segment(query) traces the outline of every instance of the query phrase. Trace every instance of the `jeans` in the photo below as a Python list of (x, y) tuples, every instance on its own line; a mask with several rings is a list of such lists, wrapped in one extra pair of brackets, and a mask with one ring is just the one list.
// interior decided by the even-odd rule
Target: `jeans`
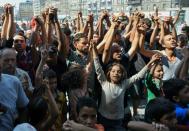
[(98, 122), (104, 126), (105, 130), (106, 131), (126, 131), (126, 130), (123, 126), (123, 119), (113, 120), (108, 119), (104, 117), (99, 113), (98, 114)]

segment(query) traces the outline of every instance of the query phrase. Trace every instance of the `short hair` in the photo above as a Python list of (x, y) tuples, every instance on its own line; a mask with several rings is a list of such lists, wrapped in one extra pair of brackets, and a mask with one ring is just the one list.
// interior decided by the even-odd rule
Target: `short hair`
[(48, 78), (46, 79), (56, 78), (57, 77), (56, 72), (51, 69), (46, 69), (48, 70), (45, 70), (43, 74), (43, 78), (45, 79)]
[(179, 92), (187, 86), (185, 85), (189, 85), (189, 83), (186, 81), (179, 79), (172, 79), (168, 80), (163, 83), (163, 87), (164, 93), (166, 98), (173, 102), (176, 102), (173, 100), (173, 96), (178, 96)]
[(143, 21), (147, 24), (145, 25), (149, 26), (150, 29), (152, 24), (152, 23), (150, 19), (148, 18), (144, 18)]
[(181, 32), (188, 33), (189, 33), (189, 26), (185, 26), (184, 27), (183, 26), (181, 30), (183, 31)]
[(15, 56), (17, 54), (15, 49), (13, 48), (5, 48), (1, 50), (1, 52), (2, 58), (6, 50), (7, 51), (11, 51), (15, 53)]
[(94, 108), (97, 112), (97, 104), (96, 103), (92, 98), (88, 97), (80, 97), (77, 102), (77, 104), (76, 108), (77, 114), (79, 114), (81, 109), (84, 107)]
[(187, 36), (185, 34), (181, 34), (176, 37), (178, 37), (178, 41), (183, 42), (187, 42), (188, 40)]
[(149, 102), (146, 107), (145, 110), (145, 121), (149, 123), (152, 123), (153, 121), (158, 122), (160, 122), (160, 119), (165, 115), (169, 113), (171, 113), (175, 111), (175, 107), (173, 103), (166, 99), (162, 97), (158, 97), (154, 99), (153, 99), (150, 101)]
[(75, 34), (74, 38), (74, 42), (78, 41), (82, 38), (86, 38), (87, 37), (85, 33), (79, 32)]

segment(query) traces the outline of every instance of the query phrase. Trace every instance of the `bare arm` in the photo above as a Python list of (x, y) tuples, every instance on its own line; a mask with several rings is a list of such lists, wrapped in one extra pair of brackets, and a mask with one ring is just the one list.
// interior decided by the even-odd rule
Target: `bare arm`
[[(42, 33), (41, 37), (42, 41), (42, 45), (44, 48), (48, 48), (47, 45), (48, 47), (47, 40), (47, 39), (45, 27), (45, 20), (44, 22), (40, 19), (42, 18), (36, 17), (36, 19), (35, 19), (37, 23), (37, 25), (38, 23), (41, 28), (41, 33)], [(36, 31), (38, 31), (37, 29)]]
[(102, 54), (104, 49), (104, 46), (106, 42), (109, 37), (110, 32), (108, 31), (105, 35), (103, 40), (97, 45), (97, 49), (99, 54)]
[(113, 40), (114, 33), (115, 31), (116, 25), (117, 24), (113, 23), (108, 31), (109, 36), (106, 37), (108, 37), (106, 41), (106, 45), (105, 43), (103, 54), (102, 57), (102, 61), (105, 65), (106, 64), (109, 62), (111, 53), (111, 49)]
[(50, 129), (51, 127), (55, 122), (57, 118), (60, 113), (59, 112), (58, 107), (54, 98), (49, 87), (47, 87), (46, 91), (47, 89), (47, 95), (49, 103), (49, 109), (50, 107), (49, 111), (50, 110), (49, 114), (50, 112), (50, 117), (42, 124), (40, 125), (39, 130), (44, 131), (46, 131)]
[(51, 9), (49, 7), (48, 15), (47, 13), (46, 20), (46, 27), (47, 41), (48, 45), (52, 43), (52, 36), (51, 38), (52, 30), (52, 25), (51, 25), (53, 22), (53, 13)]
[[(103, 23), (104, 20), (106, 20), (106, 22), (108, 21), (105, 19), (110, 19), (106, 17), (110, 17), (108, 16), (108, 12), (104, 11), (98, 21), (98, 25), (97, 26), (99, 38), (98, 42), (101, 42), (103, 40), (104, 36)], [(107, 24), (108, 24), (109, 23), (107, 23)], [(98, 44), (98, 43), (97, 42), (97, 44)]]
[(160, 27), (161, 25), (160, 29), (161, 27), (160, 38), (159, 43), (162, 44), (163, 44), (163, 39), (165, 35), (164, 22), (165, 21), (160, 21)]
[(173, 25), (173, 21), (170, 21), (171, 29), (172, 29), (172, 33), (173, 37), (177, 40), (177, 33), (174, 23)]
[(7, 40), (11, 38), (13, 38), (15, 32), (14, 31), (14, 11), (13, 6), (9, 4), (8, 7), (8, 15), (9, 19), (8, 24), (7, 35), (6, 39), (7, 37)]
[(63, 131), (71, 131), (69, 130), (77, 131), (75, 130), (80, 131), (97, 131), (99, 130), (89, 127), (88, 127), (82, 124), (78, 123), (77, 123), (73, 121), (67, 120), (69, 121), (66, 121), (63, 125)]
[(129, 57), (130, 61), (134, 56), (138, 48), (139, 44), (140, 35), (138, 31), (138, 29), (135, 33), (135, 36), (133, 41), (132, 42), (131, 48), (130, 48), (128, 52)]
[(7, 3), (4, 7), (4, 12), (5, 12), (4, 16), (3, 27), (2, 25), (1, 39), (4, 40), (6, 39), (7, 31), (7, 29), (9, 21), (9, 16), (8, 12)]
[(90, 23), (86, 22), (83, 29), (82, 28), (82, 33), (88, 34), (88, 24)]
[(129, 39), (131, 43), (133, 41), (135, 33), (137, 29), (137, 25), (139, 22), (139, 14), (135, 14), (134, 17), (134, 21), (132, 25), (133, 26), (131, 30), (130, 39)]
[(133, 16), (132, 14), (129, 18), (129, 22), (125, 29), (124, 38), (128, 39), (127, 38), (127, 34), (131, 31), (133, 22)]
[(153, 48), (155, 43), (155, 39), (157, 35), (158, 31), (158, 25), (155, 25), (155, 26), (151, 35), (150, 40), (150, 48), (152, 49)]
[(77, 32), (81, 32), (83, 29), (84, 28), (82, 16), (82, 12), (79, 12), (78, 14), (76, 23), (77, 27)]
[(110, 17), (106, 17), (106, 19), (105, 19), (108, 27), (110, 28), (111, 26), (111, 22), (109, 18)]
[(127, 125), (128, 129), (129, 129), (133, 131), (140, 131), (138, 130), (143, 131), (159, 131), (157, 130), (166, 131), (170, 131), (169, 128), (164, 126), (165, 125), (160, 125), (161, 127), (161, 129), (156, 128), (158, 129), (155, 128), (158, 127), (151, 124), (143, 122), (137, 121), (131, 121), (128, 123), (128, 127)]
[(40, 87), (41, 83), (42, 85), (43, 72), (43, 68), (46, 62), (47, 56), (47, 50), (43, 49), (45, 50), (41, 50), (41, 58), (40, 62), (36, 71), (35, 79), (36, 87)]
[(89, 18), (90, 18), (89, 21), (89, 27), (88, 38), (88, 42), (90, 42), (90, 41), (93, 37), (94, 30), (93, 25), (93, 15), (90, 15)]
[(141, 33), (140, 37), (139, 42), (140, 53), (147, 57), (151, 57), (155, 54), (160, 52), (153, 50), (147, 50), (144, 48), (145, 36), (145, 29), (142, 27), (140, 30), (140, 35)]
[(66, 46), (66, 42), (65, 39), (66, 41), (66, 36), (65, 35), (62, 31), (60, 27), (60, 25), (58, 19), (57, 13), (57, 9), (55, 9), (54, 16), (55, 24), (55, 28), (58, 40), (58, 50), (62, 55), (63, 53), (64, 58), (66, 58), (67, 52)]
[(80, 20), (79, 19), (80, 24), (79, 22), (80, 26), (80, 31), (83, 30), (84, 26), (83, 18), (81, 14), (79, 18)]
[(179, 18), (181, 11), (180, 9), (179, 11), (178, 9), (177, 14), (174, 19), (173, 24), (176, 24)]

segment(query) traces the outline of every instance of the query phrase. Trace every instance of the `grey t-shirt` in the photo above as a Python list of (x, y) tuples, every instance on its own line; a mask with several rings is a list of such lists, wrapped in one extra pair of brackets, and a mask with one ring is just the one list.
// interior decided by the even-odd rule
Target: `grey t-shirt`
[(15, 119), (18, 115), (18, 111), (17, 110), (18, 108), (22, 108), (26, 107), (29, 102), (29, 101), (22, 87), (21, 83), (17, 77), (5, 74), (1, 74), (0, 87), (0, 104), (4, 107), (6, 108), (6, 112), (0, 115), (0, 130), (12, 130), (13, 128), (13, 123)]
[(162, 58), (163, 67), (164, 73), (163, 80), (168, 80), (172, 78), (176, 78), (181, 68), (183, 62), (182, 59), (184, 57), (175, 50), (176, 56), (176, 60), (174, 62), (170, 62), (166, 56), (165, 52), (163, 52), (164, 56)]

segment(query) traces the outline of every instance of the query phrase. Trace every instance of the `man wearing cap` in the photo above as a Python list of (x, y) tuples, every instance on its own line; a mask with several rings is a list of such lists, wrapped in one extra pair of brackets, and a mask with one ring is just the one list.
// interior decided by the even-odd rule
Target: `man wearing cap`
[(3, 131), (10, 131), (13, 129), (14, 125), (15, 119), (24, 115), (24, 112), (29, 101), (26, 95), (25, 94), (20, 81), (14, 76), (9, 75), (1, 73), (1, 70), (3, 66), (3, 59), (2, 52), (0, 52), (0, 91), (0, 130)]

